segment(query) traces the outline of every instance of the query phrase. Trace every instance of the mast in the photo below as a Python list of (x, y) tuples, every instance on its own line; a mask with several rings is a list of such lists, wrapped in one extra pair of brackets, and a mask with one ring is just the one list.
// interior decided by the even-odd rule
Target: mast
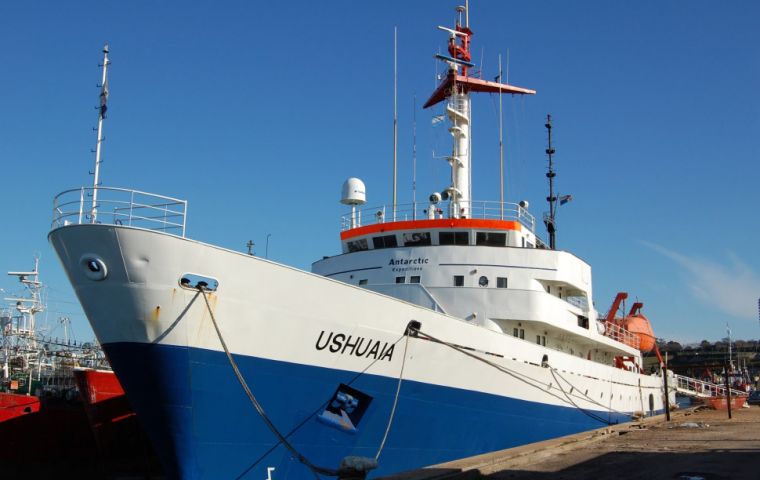
[(469, 28), (469, 16), (467, 6), (461, 7), (457, 8), (455, 28), (437, 27), (449, 34), (448, 50), (449, 56), (437, 54), (436, 58), (446, 63), (449, 69), (446, 76), (423, 106), (427, 108), (448, 99), (445, 109), (451, 125), (449, 129), (453, 139), (452, 152), (447, 159), (451, 167), (451, 183), (442, 193), (442, 198), (449, 201), (449, 217), (454, 218), (470, 218), (471, 202), (471, 101), (470, 92), (525, 94), (536, 94), (533, 90), (485, 80), (469, 76), (469, 69), (472, 68), (470, 47), (472, 32)]
[(393, 221), (396, 221), (397, 203), (397, 126), (398, 122), (397, 111), (397, 27), (394, 27), (394, 109), (393, 132), (393, 213), (392, 211)]
[(545, 126), (547, 130), (548, 140), (546, 151), (548, 158), (548, 172), (545, 174), (549, 181), (549, 195), (546, 199), (549, 204), (549, 210), (548, 215), (544, 219), (549, 235), (550, 245), (550, 249), (554, 250), (556, 247), (556, 226), (555, 222), (556, 214), (556, 204), (557, 198), (554, 194), (553, 180), (556, 175), (553, 168), (553, 154), (556, 152), (552, 146), (552, 130), (551, 115), (547, 113), (547, 122)]
[(98, 116), (97, 137), (95, 153), (95, 163), (92, 198), (91, 216), (91, 222), (96, 224), (97, 210), (97, 189), (99, 185), (99, 173), (101, 161), (101, 147), (103, 140), (102, 131), (103, 133), (103, 122), (107, 108), (107, 101), (109, 93), (107, 79), (107, 70), (110, 62), (108, 58), (109, 48), (108, 44), (104, 44), (103, 51), (104, 56), (102, 66), (102, 74), (100, 100), (100, 105), (98, 109)]

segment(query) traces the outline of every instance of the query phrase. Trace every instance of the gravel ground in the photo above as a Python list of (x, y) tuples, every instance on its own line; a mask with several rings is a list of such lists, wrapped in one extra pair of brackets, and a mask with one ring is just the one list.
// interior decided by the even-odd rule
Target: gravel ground
[(733, 418), (729, 420), (725, 411), (701, 410), (687, 410), (674, 413), (670, 422), (665, 422), (664, 416), (647, 419), (641, 422), (621, 425), (591, 433), (580, 434), (461, 460), (393, 477), (399, 480), (465, 479), (572, 480), (668, 479), (685, 480), (760, 480), (760, 406), (733, 411)]

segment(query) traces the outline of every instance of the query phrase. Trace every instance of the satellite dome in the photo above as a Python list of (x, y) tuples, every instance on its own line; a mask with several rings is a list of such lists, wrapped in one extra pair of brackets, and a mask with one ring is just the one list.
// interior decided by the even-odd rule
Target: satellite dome
[(352, 177), (343, 182), (342, 193), (340, 203), (348, 205), (361, 205), (366, 203), (365, 185), (360, 179)]

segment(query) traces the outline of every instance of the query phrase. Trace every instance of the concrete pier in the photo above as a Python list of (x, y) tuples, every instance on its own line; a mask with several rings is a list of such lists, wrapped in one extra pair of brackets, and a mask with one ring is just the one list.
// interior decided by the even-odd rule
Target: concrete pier
[(472, 479), (567, 480), (671, 479), (682, 480), (756, 480), (760, 479), (760, 407), (754, 406), (733, 411), (733, 418), (729, 420), (726, 411), (696, 410), (691, 409), (674, 412), (671, 422), (666, 422), (664, 415), (633, 422), (446, 463), (385, 478), (396, 480)]

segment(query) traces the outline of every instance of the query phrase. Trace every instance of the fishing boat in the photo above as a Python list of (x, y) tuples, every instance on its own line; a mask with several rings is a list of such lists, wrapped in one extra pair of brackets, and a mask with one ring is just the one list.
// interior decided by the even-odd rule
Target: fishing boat
[[(559, 199), (550, 192), (549, 242), (542, 241), (527, 203), (485, 202), (471, 199), (470, 104), (474, 93), (533, 95), (535, 91), (477, 77), (470, 61), (471, 34), (467, 7), (458, 7), (454, 27), (439, 27), (448, 37), (448, 55), (437, 56), (449, 70), (424, 106), (444, 103), (452, 137), (451, 184), (418, 207), (393, 204), (365, 209), (367, 193), (362, 180), (351, 178), (343, 184), (341, 201), (350, 209), (342, 219), (339, 254), (317, 260), (308, 272), (256, 256), (196, 241), (186, 236), (187, 201), (136, 190), (101, 186), (96, 176), (93, 186), (64, 191), (55, 198), (49, 238), (128, 398), (170, 477), (187, 479), (208, 478), (292, 479), (319, 476), (379, 476), (583, 431), (662, 412), (675, 393), (666, 396), (663, 376), (642, 371), (642, 350), (653, 348), (655, 337), (639, 303), (624, 309), (626, 294), (619, 294), (605, 315), (594, 310), (590, 265), (571, 253), (556, 248), (553, 210)], [(98, 147), (104, 112), (100, 109)]]

